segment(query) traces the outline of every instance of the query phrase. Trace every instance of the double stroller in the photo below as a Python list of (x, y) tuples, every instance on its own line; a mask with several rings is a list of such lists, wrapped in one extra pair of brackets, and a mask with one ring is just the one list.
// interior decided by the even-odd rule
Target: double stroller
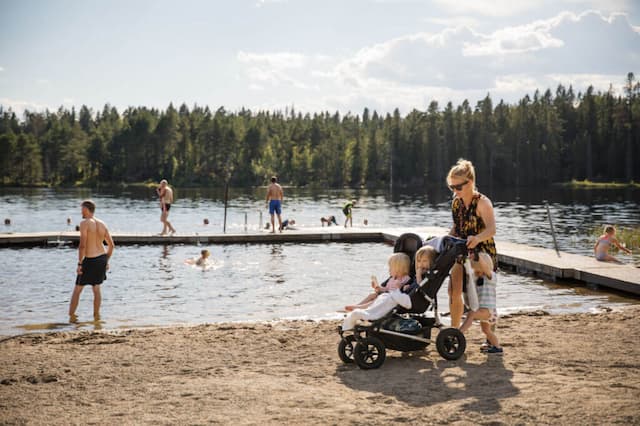
[[(362, 369), (377, 369), (384, 363), (387, 349), (405, 352), (423, 350), (431, 343), (431, 333), (433, 328), (439, 328), (436, 340), (436, 347), (440, 355), (447, 360), (457, 360), (465, 353), (466, 341), (464, 335), (457, 328), (443, 328), (438, 316), (436, 295), (457, 259), (463, 260), (467, 255), (466, 241), (447, 236), (443, 238), (440, 251), (432, 267), (425, 275), (420, 283), (415, 282), (415, 254), (422, 245), (422, 240), (417, 234), (407, 233), (400, 236), (394, 245), (394, 253), (401, 252), (407, 254), (411, 261), (411, 272), (412, 284), (407, 292), (411, 300), (411, 309), (398, 306), (382, 318), (357, 324), (353, 330), (344, 331), (340, 328), (339, 332), (341, 339), (338, 348), (339, 357), (345, 363), (355, 363)], [(434, 312), (434, 316), (427, 316), (426, 312), (431, 308)]]

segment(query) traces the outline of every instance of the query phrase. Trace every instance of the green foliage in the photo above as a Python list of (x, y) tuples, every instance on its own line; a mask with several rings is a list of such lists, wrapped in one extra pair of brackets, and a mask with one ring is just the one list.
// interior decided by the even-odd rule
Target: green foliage
[(252, 112), (244, 109), (234, 113), (221, 108), (212, 113), (207, 107), (181, 105), (177, 110), (171, 103), (164, 111), (145, 107), (129, 108), (121, 113), (107, 104), (97, 113), (83, 105), (77, 114), (74, 109), (39, 113), (27, 111), (19, 121), (11, 110), (0, 110), (0, 183), (6, 185), (57, 185), (147, 182), (165, 178), (178, 185), (208, 185), (226, 182), (238, 186), (265, 184), (271, 175), (279, 175), (282, 182), (292, 185), (369, 186), (442, 184), (449, 167), (462, 157), (473, 161), (478, 171), (478, 184), (545, 185), (556, 182), (621, 182), (640, 181), (640, 167), (634, 167), (640, 159), (640, 86), (630, 72), (623, 95), (595, 92), (593, 86), (575, 96), (572, 88), (558, 87), (554, 94), (549, 90), (524, 97), (515, 104), (495, 103), (488, 94), (473, 107), (466, 99), (461, 105), (430, 103), (425, 111), (413, 110), (403, 117), (398, 110), (383, 116), (366, 108), (361, 116), (324, 112), (303, 115), (292, 110)]

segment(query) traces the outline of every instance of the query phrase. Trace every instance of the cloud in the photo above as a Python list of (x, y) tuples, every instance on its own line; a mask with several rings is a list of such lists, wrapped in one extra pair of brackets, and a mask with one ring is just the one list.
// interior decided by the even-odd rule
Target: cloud
[(449, 14), (454, 15), (475, 15), (496, 18), (510, 17), (524, 14), (538, 10), (550, 9), (554, 7), (560, 7), (564, 6), (583, 9), (592, 9), (599, 10), (605, 13), (618, 12), (629, 12), (632, 8), (632, 0), (454, 0), (434, 0), (434, 2), (440, 9)]
[(308, 55), (292, 52), (258, 53), (239, 51), (236, 56), (239, 63), (244, 66), (244, 73), (254, 85), (253, 90), (259, 85), (262, 89), (264, 85), (279, 86), (286, 85), (301, 89), (317, 89), (317, 85), (309, 84), (304, 82), (307, 78), (308, 69), (325, 63), (330, 59), (326, 56), (322, 55)]
[(457, 0), (453, 1), (449, 0), (435, 0), (434, 3), (447, 12), (454, 15), (465, 14), (477, 15), (495, 17), (503, 17), (521, 14), (528, 11), (533, 10), (537, 7), (540, 7), (540, 0)]
[(622, 74), (640, 67), (640, 55), (637, 48), (640, 43), (640, 35), (629, 23), (625, 14), (613, 14), (606, 17), (595, 11), (590, 11), (577, 15), (566, 11), (552, 18), (525, 25), (500, 29), (490, 34), (483, 34), (464, 26), (446, 29), (436, 34), (421, 33), (404, 36), (363, 48), (352, 57), (337, 65), (336, 74), (345, 84), (360, 88), (372, 79), (417, 86), (430, 86), (447, 87), (460, 90), (469, 89), (491, 88), (499, 75), (528, 74), (540, 76), (546, 74), (578, 74), (587, 71), (591, 74)]
[(25, 111), (36, 111), (55, 110), (50, 105), (44, 104), (38, 102), (5, 98), (0, 98), (0, 104), (3, 108), (10, 109), (15, 112), (17, 116), (22, 116)]
[(389, 112), (398, 106), (405, 113), (413, 108), (425, 109), (433, 98), (443, 103), (449, 100), (458, 103), (465, 99), (478, 100), (490, 92), (493, 98), (514, 101), (537, 90), (554, 89), (558, 84), (573, 85), (576, 90), (583, 90), (592, 83), (597, 90), (607, 90), (612, 83), (616, 92), (623, 83), (627, 72), (640, 70), (640, 32), (629, 21), (626, 15), (618, 13), (606, 15), (596, 11), (587, 11), (579, 14), (562, 12), (548, 19), (534, 21), (523, 25), (503, 27), (489, 33), (477, 31), (465, 25), (444, 28), (438, 32), (409, 34), (362, 47), (356, 51), (332, 58), (288, 52), (254, 53), (240, 52), (237, 56), (249, 85), (258, 85), (265, 96), (270, 96), (269, 102), (291, 105), (293, 99), (300, 108), (305, 105), (322, 106), (329, 110), (360, 110), (365, 106)]
[(257, 0), (256, 4), (255, 2), (255, 7), (259, 8), (265, 6), (269, 4), (278, 3), (282, 3), (286, 1), (287, 0)]

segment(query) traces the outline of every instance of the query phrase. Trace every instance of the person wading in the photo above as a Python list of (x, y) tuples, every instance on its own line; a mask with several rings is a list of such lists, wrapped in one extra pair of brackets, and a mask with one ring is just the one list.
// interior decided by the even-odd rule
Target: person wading
[[(82, 219), (80, 226), (80, 239), (78, 251), (77, 277), (70, 303), (69, 310), (70, 322), (77, 322), (76, 311), (80, 297), (85, 285), (92, 285), (94, 297), (93, 308), (94, 321), (100, 320), (101, 290), (101, 284), (106, 278), (106, 272), (109, 267), (109, 262), (114, 250), (114, 244), (106, 224), (102, 221), (94, 217), (96, 206), (92, 200), (86, 200), (81, 203)], [(106, 241), (107, 247), (103, 246)]]

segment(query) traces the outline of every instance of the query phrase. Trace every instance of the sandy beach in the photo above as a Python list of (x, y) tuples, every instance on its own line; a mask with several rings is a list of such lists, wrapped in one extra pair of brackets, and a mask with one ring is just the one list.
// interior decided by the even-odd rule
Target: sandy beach
[(505, 356), (481, 354), (479, 347), (483, 340), (478, 326), (469, 331), (467, 354), (458, 361), (443, 361), (432, 344), (426, 351), (406, 354), (391, 351), (381, 369), (366, 371), (341, 363), (335, 350), (339, 339), (335, 329), (337, 322), (294, 321), (250, 324), (219, 324), (164, 328), (90, 332), (63, 332), (13, 337), (0, 343), (0, 424), (367, 424), (640, 424), (640, 328), (637, 324), (640, 307), (633, 306), (619, 312), (551, 316), (541, 312), (502, 317), (499, 330), (505, 349)]

